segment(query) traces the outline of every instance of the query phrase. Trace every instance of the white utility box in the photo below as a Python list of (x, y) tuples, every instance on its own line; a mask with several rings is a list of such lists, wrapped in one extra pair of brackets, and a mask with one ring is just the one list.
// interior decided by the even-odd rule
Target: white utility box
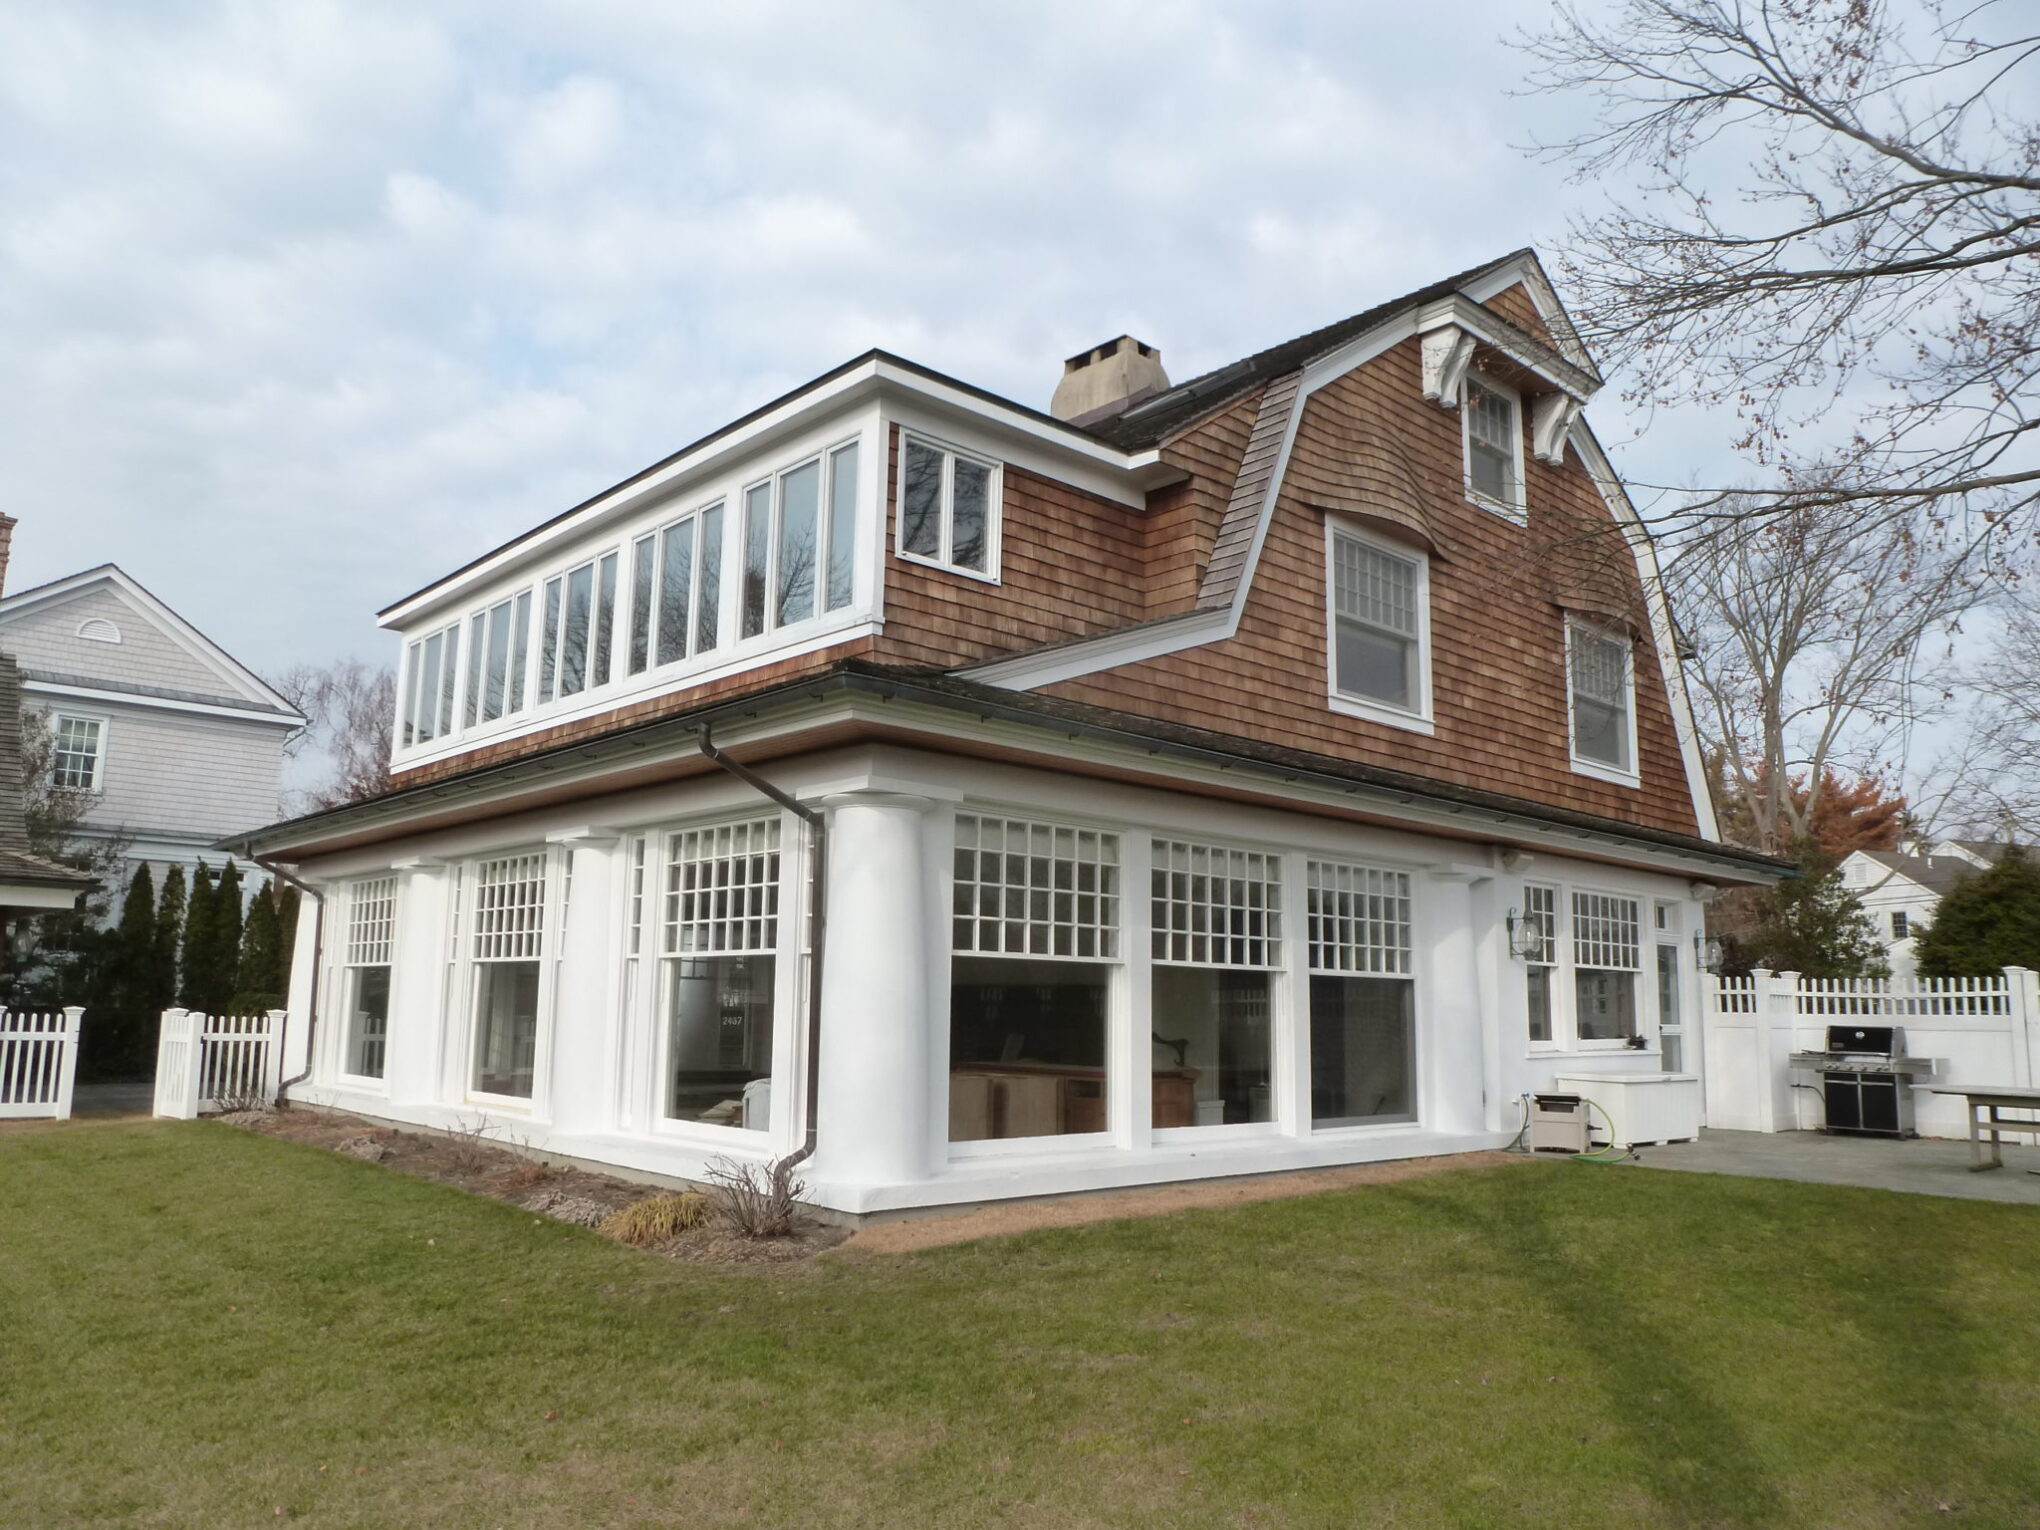
[(1609, 1138), (1607, 1145), (1622, 1147), (1692, 1140), (1699, 1134), (1701, 1107), (1701, 1087), (1698, 1075), (1637, 1072), (1617, 1074), (1564, 1074), (1555, 1076), (1556, 1088), (1579, 1095), (1591, 1103), (1592, 1134)]
[(1588, 1126), (1588, 1107), (1576, 1096), (1540, 1093), (1530, 1096), (1527, 1125), (1527, 1145), (1532, 1152), (1549, 1151), (1583, 1154), (1590, 1150)]

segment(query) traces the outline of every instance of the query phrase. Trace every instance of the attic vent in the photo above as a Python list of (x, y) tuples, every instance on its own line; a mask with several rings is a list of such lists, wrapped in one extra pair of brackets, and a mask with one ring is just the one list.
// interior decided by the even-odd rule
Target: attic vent
[(1094, 423), (1113, 416), (1170, 387), (1156, 349), (1125, 334), (1069, 358), (1050, 405), (1050, 413), (1057, 418), (1078, 425)]
[(114, 644), (122, 643), (121, 631), (113, 621), (103, 618), (89, 618), (81, 624), (77, 632), (78, 637), (90, 641)]

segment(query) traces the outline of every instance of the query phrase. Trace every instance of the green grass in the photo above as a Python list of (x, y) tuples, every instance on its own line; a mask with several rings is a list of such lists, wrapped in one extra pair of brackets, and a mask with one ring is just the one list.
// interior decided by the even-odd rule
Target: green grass
[(1753, 1527), (2040, 1524), (2040, 1216), (2024, 1207), (1572, 1164), (1470, 1172), (1260, 1205), (1031, 1235), (888, 1260), (835, 1258), (771, 1275), (685, 1267), (373, 1166), (207, 1123), (80, 1127), (0, 1136), (0, 1524), (11, 1528), (271, 1525), (472, 1527), (757, 1526)]

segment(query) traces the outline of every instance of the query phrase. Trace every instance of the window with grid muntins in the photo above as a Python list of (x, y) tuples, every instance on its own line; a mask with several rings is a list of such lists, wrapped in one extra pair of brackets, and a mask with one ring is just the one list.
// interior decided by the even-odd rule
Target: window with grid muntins
[(481, 961), (512, 961), (537, 959), (542, 951), (546, 858), (543, 854), (528, 854), (482, 862), (475, 868), (473, 902), (474, 958)]
[(1339, 616), (1400, 635), (1414, 637), (1418, 629), (1417, 602), (1417, 567), (1411, 560), (1395, 556), (1353, 537), (1336, 537), (1336, 603)]
[(1640, 906), (1636, 900), (1576, 891), (1572, 898), (1574, 957), (1576, 967), (1594, 969), (1640, 970)]
[(1312, 861), (1307, 871), (1309, 961), (1312, 971), (1330, 973), (1405, 975), (1411, 971), (1412, 925), (1411, 877), (1406, 873), (1348, 864)]
[(1029, 955), (1087, 959), (1116, 959), (1119, 894), (1118, 837), (1112, 833), (966, 814), (957, 816), (954, 861), (954, 949), (960, 953)]
[(390, 963), (396, 889), (396, 878), (386, 877), (354, 883), (349, 902), (347, 961), (348, 965), (386, 965)]
[(1279, 860), (1277, 856), (1158, 839), (1153, 842), (1151, 879), (1152, 955), (1156, 961), (1187, 965), (1269, 967), (1279, 964), (1280, 917)]
[(1625, 705), (1627, 697), (1628, 648), (1621, 640), (1595, 634), (1576, 628), (1573, 635), (1572, 656), (1572, 677), (1574, 688), (1579, 695), (1611, 707)]
[(1528, 885), (1525, 889), (1525, 923), (1538, 934), (1540, 946), (1537, 952), (1526, 957), (1531, 964), (1552, 965), (1556, 963), (1558, 934), (1557, 889), (1549, 886)]
[(775, 818), (674, 833), (669, 841), (665, 912), (665, 950), (668, 955), (734, 955), (771, 953), (777, 949), (780, 870), (780, 822)]
[(98, 788), (100, 745), (103, 726), (98, 720), (69, 717), (57, 719), (51, 755), (51, 776), (54, 787), (65, 790), (91, 791)]

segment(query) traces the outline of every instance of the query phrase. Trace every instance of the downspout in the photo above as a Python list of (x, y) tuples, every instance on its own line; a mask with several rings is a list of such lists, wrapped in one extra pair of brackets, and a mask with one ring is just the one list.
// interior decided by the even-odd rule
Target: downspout
[[(313, 955), (307, 1018), (307, 1065), (300, 1073), (279, 1083), (276, 1105), (282, 1109), (287, 1088), (308, 1078), (315, 1062), (313, 1047), (316, 1037), (324, 935), (324, 899), (319, 891), (272, 861), (251, 853), (249, 859), (269, 873), (296, 888), (312, 901), (315, 922)], [(276, 1040), (279, 1058), (283, 1052), (288, 1026), (288, 1010), (286, 1006), (284, 1025)]]
[(807, 1054), (803, 1145), (784, 1162), (789, 1167), (805, 1161), (814, 1154), (817, 1138), (823, 964), (826, 926), (827, 823), (823, 813), (801, 802), (720, 750), (712, 741), (710, 726), (703, 724), (697, 731), (699, 746), (705, 758), (801, 819), (806, 826), (810, 876), (807, 916), (810, 953), (808, 975)]

